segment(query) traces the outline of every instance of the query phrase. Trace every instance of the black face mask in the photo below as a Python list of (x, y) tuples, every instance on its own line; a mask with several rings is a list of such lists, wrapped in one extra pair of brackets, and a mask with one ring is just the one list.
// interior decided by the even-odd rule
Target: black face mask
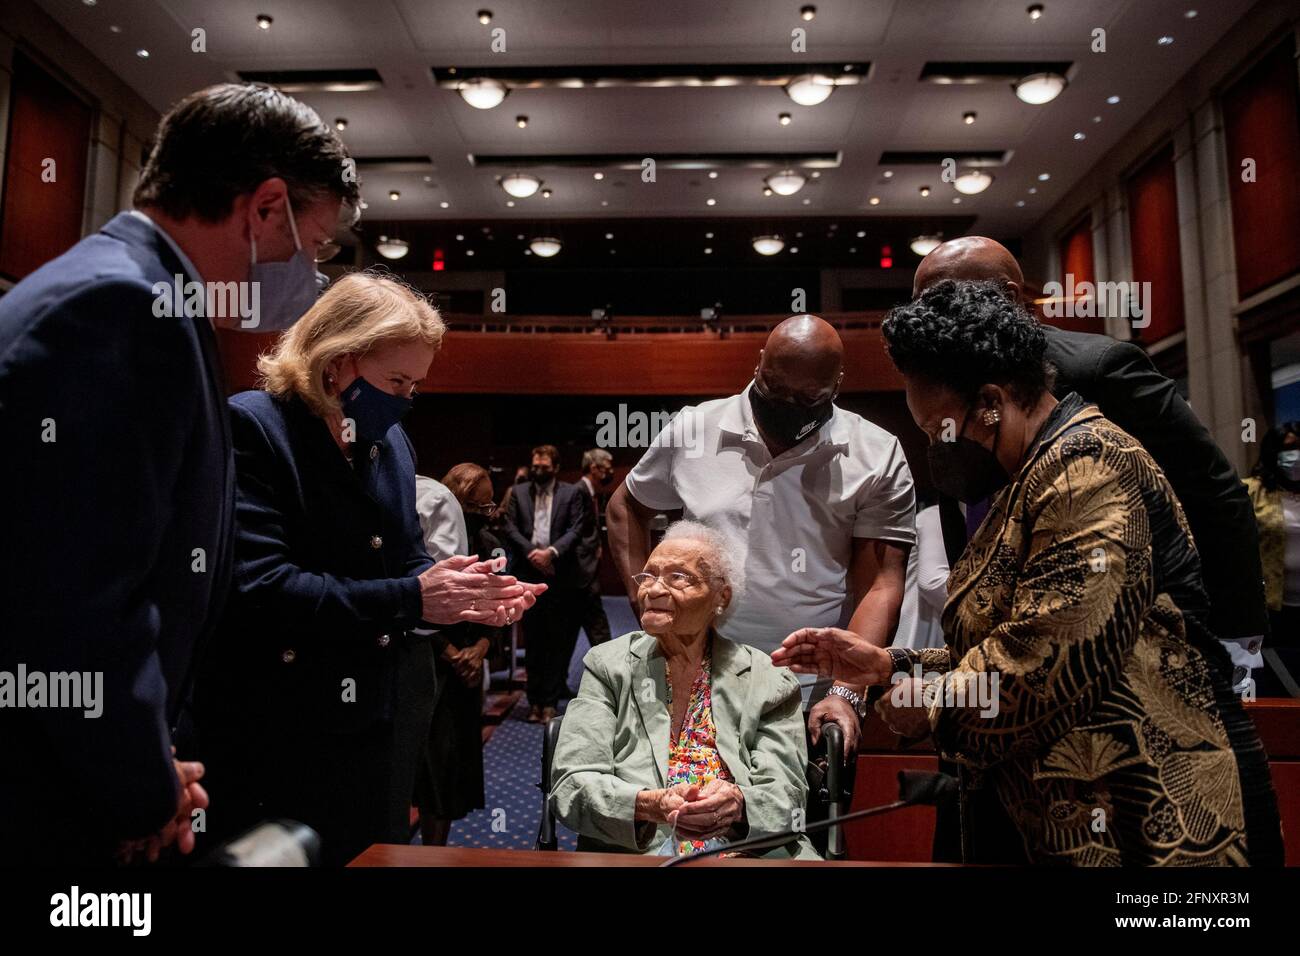
[(974, 440), (961, 436), (970, 415), (968, 411), (955, 441), (940, 441), (929, 444), (927, 451), (931, 480), (940, 493), (968, 504), (974, 504), (990, 497), (1009, 482), (1009, 477), (998, 461), (995, 454)]
[(473, 512), (465, 512), (464, 517), (468, 539), (469, 539), (471, 552), (474, 552), (475, 544), (480, 534), (488, 524), (488, 519), (486, 515)]
[(814, 432), (832, 417), (834, 409), (833, 402), (834, 396), (810, 406), (776, 400), (760, 392), (756, 379), (749, 391), (749, 401), (755, 420), (767, 437), (783, 446), (792, 447)]
[(544, 485), (550, 482), (554, 475), (553, 470), (537, 467), (532, 467), (530, 471), (531, 480), (538, 485)]
[(613, 476), (611, 472), (610, 474), (603, 475), (600, 479), (600, 484), (603, 486), (607, 486), (611, 484), (613, 480)]

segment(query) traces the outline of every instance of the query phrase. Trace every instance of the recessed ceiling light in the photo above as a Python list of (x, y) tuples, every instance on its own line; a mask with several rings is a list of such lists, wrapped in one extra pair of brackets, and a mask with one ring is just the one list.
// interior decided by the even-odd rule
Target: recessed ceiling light
[(259, 28), (263, 30), (269, 30), (273, 23), (273, 18), (269, 15), (261, 14), (256, 16), (256, 23)]
[(109, 28), (110, 32), (115, 34), (119, 34), (122, 32), (122, 28), (117, 25), (110, 25)]
[(139, 48), (136, 52), (137, 57), (144, 59), (148, 58), (150, 54), (148, 50), (144, 48)]
[(1121, 99), (1119, 95), (1112, 95), (1108, 96), (1106, 102), (1111, 105), (1114, 105), (1119, 103)]
[(96, 5), (97, 0), (82, 0), (83, 4), (87, 6), (92, 7)]
[(850, 247), (849, 250), (850, 254), (854, 254), (858, 251), (856, 247)]
[(1086, 134), (1081, 131), (1076, 131), (1073, 135), (1074, 140), (1079, 141), (1086, 139)]
[(797, 254), (799, 250), (798, 251), (798, 247), (791, 246), (790, 251), (789, 249), (790, 254)]
[(389, 190), (388, 197), (393, 201), (397, 201), (400, 197), (400, 192), (397, 190)]
[(786, 169), (765, 178), (764, 183), (778, 195), (785, 196), (793, 195), (804, 187), (806, 180), (802, 174), (792, 169)]
[(883, 177), (886, 179), (890, 179), (894, 176), (894, 172), (891, 170), (885, 170), (883, 173)]
[(528, 123), (528, 117), (525, 115), (520, 115), (516, 117), (516, 126), (521, 129), (527, 128)]
[(464, 235), (462, 234), (456, 234), (456, 236), (455, 237), (457, 241), (463, 241), (464, 239)]
[(773, 195), (773, 190), (769, 187), (765, 186), (762, 191), (762, 195), (765, 197), (769, 197)]
[(1045, 172), (1038, 174), (1038, 181), (1047, 181), (1051, 179), (1050, 173)]
[(706, 231), (705, 236), (706, 239), (710, 239), (714, 238), (714, 233), (712, 232), (707, 232)]
[(1030, 194), (1036, 194), (1038, 190), (1037, 187), (1031, 187), (1026, 191)]
[(814, 19), (816, 14), (816, 7), (813, 5), (806, 5), (800, 8), (800, 15), (803, 20), (810, 21)]
[(962, 197), (958, 196), (952, 198), (952, 204), (960, 204), (962, 201)]
[(752, 245), (755, 251), (764, 256), (771, 256), (780, 252), (784, 247), (784, 240), (779, 236), (773, 235), (755, 237), (752, 241)]
[(606, 240), (611, 240), (614, 238), (613, 233), (607, 232), (605, 235)]
[(778, 116), (778, 121), (781, 126), (788, 126), (791, 122), (791, 114), (782, 112)]
[(516, 235), (517, 240), (521, 241), (525, 238), (523, 234), (517, 234), (517, 237)]
[(468, 249), (464, 252), (467, 256), (471, 256), (475, 255), (475, 254), (474, 250), (470, 249)]
[(1164, 35), (1159, 37), (1157, 41), (1158, 45), (1165, 46), (1173, 45), (1174, 37), (1170, 35)]
[(820, 177), (821, 173), (819, 170), (815, 170), (810, 173), (810, 178), (816, 179)]
[(541, 191), (541, 196), (543, 199), (547, 199), (551, 198), (552, 194), (552, 190), (549, 188), (543, 188)]
[(1015, 203), (1017, 207), (1022, 207), (1026, 205), (1025, 200), (1019, 200)]
[(708, 178), (713, 179), (718, 179), (718, 172), (715, 170), (710, 170), (708, 173)]
[(705, 247), (703, 251), (705, 253), (704, 254), (708, 255), (712, 254), (713, 250), (709, 247)]
[(603, 207), (607, 207), (609, 204), (607, 200), (601, 200), (601, 201), (600, 205)]
[(813, 106), (824, 102), (835, 89), (834, 81), (829, 77), (818, 74), (808, 74), (793, 79), (786, 85), (785, 90), (790, 99), (802, 106)]
[(593, 173), (593, 179), (599, 181), (604, 179), (604, 172), (597, 172)]
[(515, 204), (514, 200), (507, 200), (506, 205), (508, 208), (512, 208), (516, 205)]
[(1055, 99), (1068, 85), (1065, 77), (1057, 73), (1045, 72), (1027, 76), (1013, 84), (1014, 93), (1022, 101), (1031, 105), (1043, 105)]
[(869, 198), (869, 204), (874, 206), (880, 204), (880, 198), (874, 196)]
[(404, 240), (381, 235), (376, 245), (376, 250), (387, 259), (394, 260), (403, 258), (409, 251), (409, 243)]
[(441, 201), (439, 204), (441, 209), (445, 209), (449, 208), (450, 204), (448, 201)]
[(497, 80), (489, 77), (482, 77), (463, 81), (457, 85), (457, 91), (464, 101), (473, 108), (484, 110), (491, 109), (497, 106), (506, 98), (508, 91), (504, 84)]
[(865, 238), (867, 232), (860, 230), (855, 234), (859, 238)]
[(521, 173), (513, 173), (503, 177), (500, 181), (501, 188), (514, 198), (528, 198), (537, 192), (541, 186), (541, 180), (531, 174)]
[(804, 233), (801, 231), (797, 231), (795, 234), (795, 238), (803, 238)]
[(810, 205), (811, 201), (809, 198), (805, 198), (802, 200), (802, 204), (806, 206)]
[(481, 25), (489, 25), (494, 15), (490, 10), (483, 9), (477, 12), (477, 18)]
[(964, 113), (962, 118), (965, 125), (972, 125), (976, 121), (977, 115), (976, 111), (968, 111)]
[(705, 205), (712, 206), (716, 205), (716, 199), (712, 198), (708, 198)]
[(1185, 11), (1184, 16), (1187, 19), (1194, 19), (1198, 15), (1198, 11), (1194, 9), (1189, 9)]
[(533, 253), (545, 258), (549, 258), (554, 256), (560, 252), (562, 248), (562, 243), (558, 238), (550, 237), (539, 237), (531, 240), (529, 247)]
[(938, 235), (921, 235), (914, 238), (910, 243), (910, 248), (917, 256), (924, 257), (943, 243), (942, 237)]
[(343, 131), (347, 128), (348, 122), (346, 118), (342, 117), (338, 117), (334, 122), (337, 131)]
[(1043, 16), (1044, 8), (1042, 4), (1032, 4), (1027, 8), (1027, 12), (1031, 20), (1038, 20)]
[(923, 197), (928, 197), (931, 191), (929, 186), (922, 186), (919, 190), (920, 195)]
[(1098, 115), (1095, 115), (1092, 121), (1095, 123), (1102, 123), (1102, 116)]
[(956, 178), (953, 184), (956, 189), (965, 195), (975, 195), (984, 191), (993, 183), (993, 176), (979, 169), (969, 171)]

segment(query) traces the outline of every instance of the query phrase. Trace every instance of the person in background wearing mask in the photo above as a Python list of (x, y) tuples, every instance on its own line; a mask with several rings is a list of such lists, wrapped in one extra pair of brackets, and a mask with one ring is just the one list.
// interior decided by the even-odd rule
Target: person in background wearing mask
[[(915, 539), (913, 482), (899, 441), (885, 430), (833, 404), (843, 377), (843, 345), (835, 328), (818, 317), (799, 314), (776, 325), (761, 351), (752, 381), (737, 395), (683, 409), (656, 439), (611, 499), (608, 511), (611, 550), (631, 596), (638, 592), (632, 575), (640, 572), (649, 555), (649, 523), (657, 512), (670, 512), (714, 527), (731, 539), (735, 563), (746, 570), (747, 587), (718, 633), (770, 653), (792, 632), (805, 627), (847, 627), (875, 646), (889, 646), (898, 626), (908, 555)], [(823, 722), (839, 723), (851, 754), (860, 736), (861, 689), (838, 681), (828, 688), (806, 677), (801, 680), (811, 742), (818, 743)]]
[(1283, 865), (1277, 802), (1260, 738), (1232, 687), (1230, 658), (1206, 623), (1209, 606), (1187, 522), (1169, 481), (1142, 446), (1075, 393), (1053, 397), (1044, 328), (996, 283), (942, 280), (891, 312), (881, 328), (891, 358), (903, 376), (909, 412), (929, 438), (930, 473), (940, 491), (967, 503), (992, 498), (988, 514), (951, 571), (943, 620), (946, 647), (919, 650), (881, 649), (846, 631), (830, 628), (793, 634), (774, 656), (774, 663), (880, 686), (902, 678), (876, 705), (885, 724), (905, 738), (930, 737), (940, 756), (960, 764), (966, 863), (1006, 862), (1016, 848), (1032, 863), (1074, 866)]
[[(161, 119), (134, 193), (134, 206), (22, 280), (0, 300), (0, 440), (13, 467), (0, 469), (5, 544), (0, 572), (0, 671), (103, 673), (102, 716), (85, 720), (81, 711), (56, 708), (8, 709), (0, 720), (0, 863), (101, 864), (132, 857), (154, 858), (169, 844), (189, 853), (191, 810), (206, 806), (201, 765), (192, 760), (188, 699), (193, 665), (213, 632), (229, 587), (233, 546), (234, 488), (226, 394), (213, 327), (281, 329), (311, 307), (316, 291), (314, 262), (333, 254), (336, 228), (353, 220), (359, 200), (357, 184), (341, 175), (349, 155), (334, 131), (308, 107), (268, 85), (221, 83), (184, 97)], [(220, 284), (253, 309), (248, 314), (200, 293), (177, 303), (172, 290), (193, 283)], [(62, 178), (46, 187), (54, 199), (83, 185)]]
[(546, 588), (492, 573), (503, 564), (462, 555), (432, 563), (416, 515), (414, 454), (400, 423), (441, 342), (445, 325), (425, 299), (394, 279), (356, 272), (338, 280), (258, 364), (264, 388), (230, 398), (237, 481), (234, 589), (219, 633), (204, 662), (194, 696), (199, 739), (218, 813), (209, 816), (209, 832), (228, 837), (261, 819), (283, 817), (303, 822), (320, 833), (325, 864), (342, 866), (373, 842), (407, 842), (415, 769), (428, 735), (435, 690), (431, 639), (412, 630), (467, 622), (501, 627), (519, 617)]
[(528, 481), (515, 485), (508, 499), (502, 529), (514, 553), (519, 576), (524, 580), (549, 583), (550, 587), (531, 614), (523, 620), (526, 653), (528, 721), (545, 723), (557, 714), (559, 701), (566, 696), (569, 664), (575, 648), (581, 621), (582, 599), (585, 589), (577, 552), (591, 521), (589, 498), (580, 486), (558, 481), (559, 452), (552, 444), (533, 448)]
[[(464, 622), (437, 629), (432, 634), (438, 691), (423, 757), (417, 772), (414, 803), (419, 810), (423, 845), (446, 845), (452, 823), (485, 805), (482, 748), (483, 663), (494, 641), (501, 638), (501, 629), (478, 623)], [(435, 561), (467, 553), (487, 560), (504, 554), (504, 546), (486, 526), (495, 509), (491, 482), (487, 471), (477, 464), (461, 463), (450, 469), (441, 482), (417, 475), (417, 509), (428, 552)]]
[(580, 544), (578, 558), (583, 577), (587, 578), (581, 603), (581, 623), (593, 648), (611, 639), (610, 625), (604, 608), (599, 575), (599, 563), (603, 552), (602, 541), (604, 529), (604, 504), (608, 499), (608, 490), (613, 480), (612, 456), (607, 450), (597, 448), (585, 451), (582, 461), (582, 476), (579, 483), (589, 496), (591, 523)]
[(1264, 653), (1266, 667), (1254, 671), (1257, 695), (1300, 697), (1300, 421), (1293, 421), (1269, 429), (1261, 442), (1259, 460), (1245, 483), (1253, 506), (1258, 527), (1267, 604), (1271, 623), (1271, 636)]

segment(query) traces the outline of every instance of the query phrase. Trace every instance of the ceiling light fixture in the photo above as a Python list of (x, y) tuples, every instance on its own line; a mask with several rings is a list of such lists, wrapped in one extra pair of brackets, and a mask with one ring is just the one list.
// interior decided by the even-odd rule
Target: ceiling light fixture
[(511, 196), (522, 199), (531, 197), (540, 189), (542, 181), (535, 176), (524, 173), (513, 173), (504, 177), (500, 181), (501, 188)]
[(775, 235), (757, 236), (752, 241), (752, 245), (755, 251), (761, 255), (766, 256), (776, 255), (784, 249), (785, 245), (784, 240), (779, 236)]
[(273, 18), (269, 15), (261, 14), (256, 16), (256, 23), (258, 27), (263, 30), (269, 30), (273, 23)]
[(1114, 105), (1119, 103), (1121, 99), (1118, 95), (1111, 95), (1107, 97), (1106, 102), (1111, 105)]
[(472, 107), (483, 110), (495, 108), (505, 99), (508, 93), (507, 87), (498, 80), (488, 77), (465, 80), (457, 85), (457, 91), (463, 100)]
[(765, 185), (778, 195), (785, 196), (793, 195), (802, 189), (806, 181), (803, 175), (791, 169), (786, 169), (764, 178)]
[(1027, 12), (1031, 20), (1036, 21), (1042, 17), (1044, 12), (1044, 8), (1042, 4), (1032, 4), (1027, 8)]
[(874, 196), (869, 198), (869, 204), (873, 206), (880, 204), (880, 198)]
[(409, 243), (404, 240), (380, 235), (375, 249), (387, 259), (396, 260), (405, 257), (409, 251)]
[(835, 81), (830, 77), (819, 74), (806, 74), (790, 81), (785, 87), (785, 91), (789, 98), (799, 105), (804, 106), (815, 106), (827, 100), (835, 88)]
[(965, 125), (973, 125), (977, 117), (977, 113), (974, 111), (966, 111), (962, 118)]
[(562, 243), (558, 238), (550, 237), (536, 237), (529, 244), (529, 249), (535, 254), (544, 258), (551, 258), (558, 254), (562, 248)]
[(928, 197), (931, 191), (929, 186), (923, 186), (919, 188), (919, 192), (922, 197)]
[(520, 115), (516, 117), (516, 126), (521, 129), (527, 128), (528, 123), (528, 117), (525, 115)]
[(925, 257), (943, 242), (942, 237), (938, 235), (922, 235), (916, 237), (911, 241), (910, 246), (911, 250), (920, 257)]
[(552, 194), (552, 190), (549, 188), (545, 188), (541, 190), (541, 196), (543, 199), (547, 199), (551, 198)]
[(778, 116), (778, 121), (781, 126), (788, 126), (791, 122), (791, 114), (782, 112)]
[(340, 117), (335, 119), (335, 127), (337, 131), (344, 131), (347, 127), (348, 120), (344, 117)]
[(493, 13), (489, 10), (484, 9), (477, 12), (477, 18), (481, 25), (489, 25), (493, 17)]
[(1055, 99), (1068, 85), (1067, 79), (1061, 74), (1047, 72), (1028, 75), (1012, 85), (1016, 95), (1022, 102), (1032, 105), (1043, 105)]
[(816, 15), (816, 7), (813, 5), (806, 5), (800, 8), (800, 17), (805, 21), (812, 21)]
[(389, 190), (388, 197), (393, 201), (397, 201), (400, 197), (400, 192), (397, 190)]
[(604, 179), (604, 172), (594, 172), (593, 175), (593, 180), (600, 181)]
[(981, 170), (971, 170), (956, 178), (953, 184), (957, 191), (965, 195), (975, 195), (983, 192), (993, 183), (993, 176)]

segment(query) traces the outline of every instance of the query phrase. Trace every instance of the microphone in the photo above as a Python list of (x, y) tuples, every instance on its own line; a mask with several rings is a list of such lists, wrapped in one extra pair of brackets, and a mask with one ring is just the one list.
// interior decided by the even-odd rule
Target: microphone
[(709, 857), (742, 850), (763, 849), (779, 846), (800, 835), (812, 833), (849, 821), (883, 814), (910, 806), (937, 805), (955, 797), (958, 791), (957, 780), (950, 775), (936, 772), (903, 770), (898, 773), (900, 799), (890, 803), (815, 822), (800, 830), (792, 828), (774, 835), (753, 838), (666, 860), (661, 867), (678, 866)]

